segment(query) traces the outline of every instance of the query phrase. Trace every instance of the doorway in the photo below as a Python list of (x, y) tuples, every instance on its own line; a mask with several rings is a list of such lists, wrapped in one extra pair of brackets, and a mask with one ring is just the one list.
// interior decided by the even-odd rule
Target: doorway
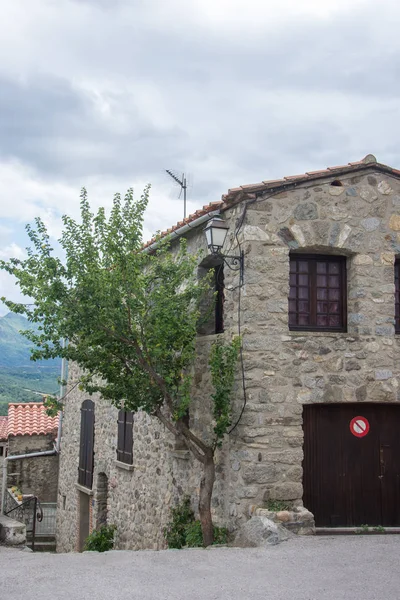
[(83, 552), (85, 541), (89, 534), (90, 512), (90, 506), (91, 496), (83, 492), (79, 492), (79, 552)]
[(400, 405), (384, 404), (350, 404), (309, 405), (303, 406), (304, 451), (303, 470), (304, 504), (314, 515), (317, 527), (351, 527), (364, 525), (389, 527), (400, 526), (400, 437), (399, 433), (400, 421)]

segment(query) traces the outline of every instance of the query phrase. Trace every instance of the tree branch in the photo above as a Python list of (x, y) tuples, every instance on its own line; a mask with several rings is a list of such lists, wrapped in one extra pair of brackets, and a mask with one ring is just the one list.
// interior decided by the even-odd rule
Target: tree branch
[(164, 397), (172, 401), (169, 392), (165, 383), (162, 377), (161, 378), (150, 363), (146, 360), (140, 347), (136, 340), (130, 340), (124, 336), (116, 334), (114, 331), (105, 326), (100, 324), (99, 326), (111, 336), (129, 346), (134, 348), (139, 362), (143, 369), (148, 373), (158, 386)]
[[(136, 340), (130, 340), (122, 336), (117, 334), (108, 328), (102, 325), (100, 325), (108, 334), (134, 348), (140, 364), (143, 368), (152, 378), (158, 386), (163, 395), (168, 407), (172, 413), (173, 409), (173, 401), (169, 393), (166, 385), (163, 379), (146, 360), (139, 345)], [(178, 428), (174, 427), (174, 431), (164, 423), (176, 436), (178, 431), (182, 434), (186, 441), (191, 443), (190, 445), (193, 452), (195, 455), (195, 449), (198, 455), (195, 457), (202, 461), (203, 455), (198, 452), (198, 450), (193, 448), (193, 445), (197, 446), (204, 454), (204, 456), (209, 456), (213, 454), (213, 448), (207, 445), (195, 435), (192, 432), (184, 423), (180, 423)], [(172, 425), (168, 420), (168, 424)]]
[(186, 437), (183, 432), (176, 428), (165, 416), (161, 411), (161, 409), (156, 409), (155, 414), (166, 427), (172, 433), (178, 437), (183, 437), (186, 444), (195, 457), (200, 462), (204, 464), (206, 461), (206, 456), (200, 453), (193, 443), (188, 439)]

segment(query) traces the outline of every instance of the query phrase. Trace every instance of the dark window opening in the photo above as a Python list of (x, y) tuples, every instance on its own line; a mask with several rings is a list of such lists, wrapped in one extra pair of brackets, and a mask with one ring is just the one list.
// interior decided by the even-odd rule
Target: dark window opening
[(304, 255), (290, 255), (290, 281), (289, 304), (289, 330), (299, 330), (346, 331), (346, 261), (345, 257), (332, 256)]
[(0, 446), (0, 457), (3, 456), (4, 451), (4, 447), (2, 446)]
[(343, 187), (343, 185), (341, 181), (339, 180), (334, 180), (331, 184), (331, 186), (338, 187)]
[(82, 403), (81, 412), (80, 452), (79, 456), (78, 479), (79, 484), (90, 489), (92, 488), (94, 463), (94, 403), (90, 400), (86, 400)]
[(219, 264), (221, 265), (216, 266), (214, 271), (215, 281), (215, 290), (216, 294), (215, 303), (215, 333), (222, 333), (224, 330), (224, 317), (223, 313), (224, 297), (224, 273), (223, 264)]
[[(175, 450), (188, 450), (188, 448), (186, 444), (182, 438), (177, 436), (176, 435), (175, 442)], [(186, 411), (186, 412), (181, 419), (181, 420), (188, 429), (190, 426), (190, 419), (189, 410)]]
[(214, 272), (209, 292), (202, 300), (200, 308), (201, 314), (198, 327), (198, 334), (208, 335), (222, 333), (224, 330), (224, 267), (222, 262), (214, 265), (200, 267), (199, 272), (200, 277), (206, 275), (212, 267)]
[(124, 463), (131, 465), (133, 464), (133, 414), (132, 412), (121, 409), (118, 414), (118, 430), (117, 453), (117, 460)]
[(400, 333), (400, 259), (396, 259), (395, 264), (395, 329), (396, 333)]

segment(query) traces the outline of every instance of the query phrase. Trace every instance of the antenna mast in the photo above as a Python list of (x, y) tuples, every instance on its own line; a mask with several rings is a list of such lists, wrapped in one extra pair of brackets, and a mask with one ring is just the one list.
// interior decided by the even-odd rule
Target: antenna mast
[(180, 179), (170, 170), (167, 169), (166, 172), (181, 188), (181, 193), (183, 189), (184, 205), (184, 220), (186, 217), (186, 203), (187, 185), (187, 181), (185, 173), (182, 174), (182, 178)]

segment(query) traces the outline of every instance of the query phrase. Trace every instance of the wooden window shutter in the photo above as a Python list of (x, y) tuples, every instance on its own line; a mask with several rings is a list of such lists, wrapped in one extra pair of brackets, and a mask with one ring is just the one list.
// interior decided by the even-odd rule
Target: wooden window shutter
[(132, 412), (121, 409), (118, 414), (118, 430), (117, 453), (117, 460), (129, 464), (133, 464), (133, 414)]
[(90, 489), (92, 489), (94, 464), (94, 403), (90, 400), (86, 400), (82, 403), (81, 412), (80, 452), (79, 456), (78, 479), (78, 483)]
[(125, 429), (125, 412), (122, 408), (118, 413), (117, 428), (118, 428), (117, 443), (117, 460), (123, 462), (124, 447)]

